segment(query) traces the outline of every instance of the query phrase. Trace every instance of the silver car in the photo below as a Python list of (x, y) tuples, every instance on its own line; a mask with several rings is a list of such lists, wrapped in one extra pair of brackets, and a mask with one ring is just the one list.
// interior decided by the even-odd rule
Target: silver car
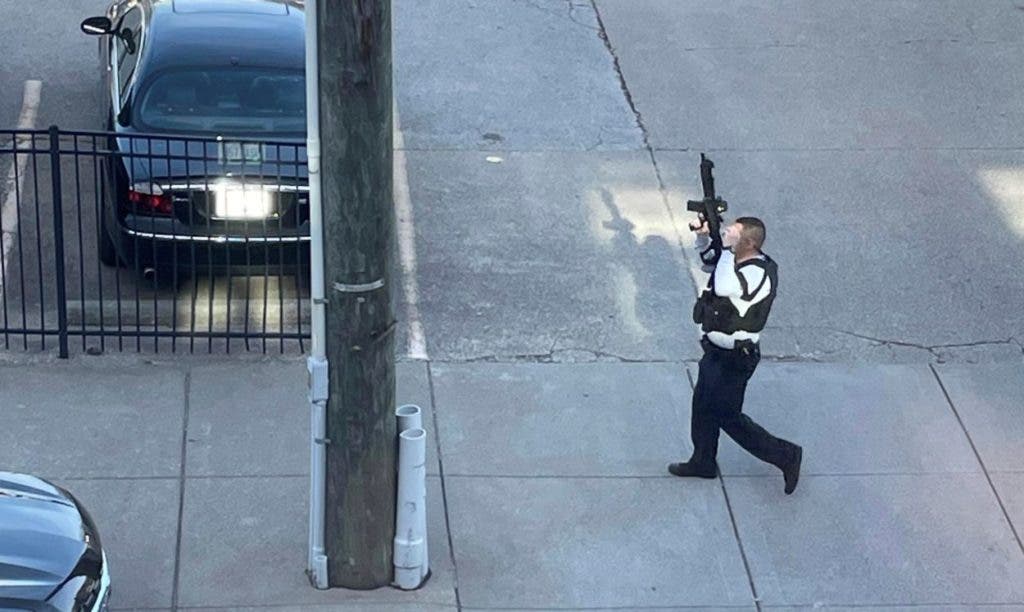
[(96, 527), (88, 513), (70, 492), (34, 476), (0, 471), (0, 611), (17, 610), (68, 612), (97, 612), (106, 609), (110, 591), (110, 579), (107, 562)]

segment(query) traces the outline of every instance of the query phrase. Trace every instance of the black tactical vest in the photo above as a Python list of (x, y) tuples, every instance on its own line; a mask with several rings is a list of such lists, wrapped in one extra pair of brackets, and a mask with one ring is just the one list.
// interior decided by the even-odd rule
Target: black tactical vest
[[(766, 324), (772, 304), (777, 293), (778, 283), (777, 265), (768, 255), (762, 254), (764, 258), (751, 259), (737, 266), (737, 271), (743, 290), (742, 300), (752, 299), (763, 287), (764, 282), (770, 281), (770, 293), (762, 300), (750, 307), (742, 318), (730, 298), (716, 295), (714, 291), (714, 274), (712, 274), (707, 287), (695, 304), (693, 316), (694, 322), (700, 324), (704, 333), (715, 331), (727, 334), (742, 331), (754, 333), (762, 331)], [(745, 278), (740, 272), (745, 266), (760, 266), (765, 272), (761, 282), (755, 287), (747, 287)]]

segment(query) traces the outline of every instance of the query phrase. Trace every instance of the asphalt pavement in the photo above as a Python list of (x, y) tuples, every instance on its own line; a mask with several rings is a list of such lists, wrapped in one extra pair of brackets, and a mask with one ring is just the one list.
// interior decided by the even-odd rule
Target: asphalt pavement
[[(700, 276), (693, 274), (684, 200), (698, 195), (697, 154), (706, 150), (716, 161), (719, 192), (730, 201), (731, 213), (763, 216), (770, 231), (766, 250), (779, 261), (783, 286), (764, 344), (766, 355), (786, 359), (916, 362), (1016, 358), (1021, 352), (1021, 309), (1007, 308), (1024, 290), (1015, 264), (1024, 254), (1021, 208), (1020, 87), (1024, 74), (1011, 56), (1019, 50), (1024, 14), (1011, 3), (819, 3), (791, 0), (770, 6), (734, 0), (711, 7), (657, 0), (558, 3), (432, 0), (395, 3), (395, 78), (401, 164), (396, 175), (408, 195), (408, 214), (399, 215), (406, 241), (399, 295), (402, 320), (417, 320), (416, 354), (456, 360), (585, 360), (589, 359), (670, 360), (697, 356), (684, 316)], [(15, 124), (24, 80), (42, 81), (37, 126), (97, 127), (102, 116), (94, 40), (78, 32), (79, 19), (103, 8), (43, 2), (30, 11), (9, 7), (0, 27), (12, 51), (4, 67), (1, 107), (9, 124)], [(89, 214), (83, 247), (68, 243), (69, 265), (93, 270)], [(85, 275), (86, 294), (98, 294), (95, 275)]]

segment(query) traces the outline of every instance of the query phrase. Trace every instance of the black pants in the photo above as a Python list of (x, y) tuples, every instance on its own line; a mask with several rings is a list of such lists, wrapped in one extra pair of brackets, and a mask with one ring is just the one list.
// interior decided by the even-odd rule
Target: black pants
[(723, 430), (742, 447), (759, 459), (781, 468), (791, 460), (796, 449), (794, 444), (773, 436), (742, 412), (745, 391), (747, 383), (760, 361), (760, 351), (757, 345), (748, 343), (733, 350), (722, 349), (703, 339), (704, 354), (699, 363), (699, 373), (693, 396), (691, 419), (691, 437), (695, 451), (690, 462), (713, 471), (718, 450), (719, 430)]

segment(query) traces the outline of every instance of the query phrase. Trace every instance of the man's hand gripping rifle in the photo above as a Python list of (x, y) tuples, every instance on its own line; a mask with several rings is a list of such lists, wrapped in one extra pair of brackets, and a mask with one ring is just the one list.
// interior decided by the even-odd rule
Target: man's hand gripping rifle
[(700, 165), (701, 180), (704, 196), (703, 200), (691, 200), (687, 202), (687, 210), (698, 214), (699, 225), (695, 226), (691, 225), (691, 229), (697, 230), (706, 223), (711, 243), (710, 247), (700, 254), (704, 263), (712, 265), (716, 264), (723, 249), (721, 231), (722, 215), (727, 209), (727, 202), (716, 195), (712, 171), (714, 167), (714, 163), (702, 153)]

